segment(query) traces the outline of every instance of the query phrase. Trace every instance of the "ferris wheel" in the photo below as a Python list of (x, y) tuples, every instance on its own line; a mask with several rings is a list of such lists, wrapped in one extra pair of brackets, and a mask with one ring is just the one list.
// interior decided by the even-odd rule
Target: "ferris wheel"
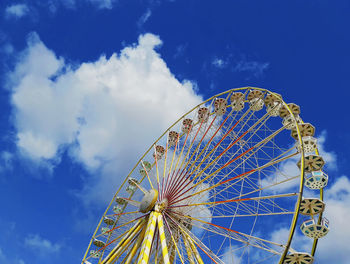
[[(329, 230), (328, 221), (322, 216), (326, 205), (323, 201), (323, 188), (327, 186), (328, 176), (323, 170), (324, 160), (318, 153), (317, 140), (314, 136), (315, 128), (309, 123), (304, 123), (300, 116), (300, 108), (296, 104), (284, 102), (280, 95), (262, 88), (244, 87), (229, 90), (214, 96), (195, 107), (179, 119), (162, 134), (146, 152), (132, 169), (118, 189), (96, 228), (82, 261), (85, 264), (138, 263), (188, 263), (192, 264), (211, 263), (252, 263), (313, 264), (318, 239), (326, 235)], [(312, 240), (309, 249), (297, 242), (296, 237), (307, 236)]]

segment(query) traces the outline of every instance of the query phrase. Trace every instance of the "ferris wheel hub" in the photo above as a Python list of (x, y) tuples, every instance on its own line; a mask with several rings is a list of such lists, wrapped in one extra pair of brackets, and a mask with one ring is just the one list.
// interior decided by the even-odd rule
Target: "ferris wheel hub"
[(168, 204), (168, 200), (169, 199), (165, 198), (163, 199), (155, 205), (155, 211), (159, 212), (160, 213), (162, 212), (167, 208)]
[(139, 207), (139, 211), (143, 213), (146, 213), (152, 210), (154, 207), (157, 201), (158, 197), (158, 191), (155, 189), (151, 189), (151, 190), (145, 193), (143, 198), (141, 202)]

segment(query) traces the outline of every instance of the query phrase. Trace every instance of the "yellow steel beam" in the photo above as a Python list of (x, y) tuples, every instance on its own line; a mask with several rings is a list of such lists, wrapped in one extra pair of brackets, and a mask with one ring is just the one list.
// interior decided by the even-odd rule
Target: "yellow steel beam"
[(190, 244), (192, 250), (198, 263), (200, 264), (204, 264), (204, 263), (194, 243), (193, 242), (191, 237), (187, 235), (185, 235)]
[(142, 247), (140, 253), (137, 263), (140, 264), (147, 264), (149, 260), (149, 256), (151, 249), (152, 244), (154, 236), (155, 229), (157, 220), (157, 216), (159, 213), (152, 211), (149, 217), (149, 218), (145, 235), (142, 243)]
[(141, 245), (143, 239), (146, 231), (146, 223), (144, 223), (141, 231), (137, 240), (132, 248), (129, 252), (127, 256), (126, 260), (124, 264), (131, 264), (132, 262), (132, 260), (135, 256), (137, 251)]
[(185, 246), (187, 253), (188, 259), (190, 263), (191, 264), (195, 264), (195, 263), (192, 253), (192, 249), (190, 245), (190, 243), (185, 235), (184, 234), (183, 238)]
[(168, 252), (167, 243), (164, 231), (164, 227), (163, 218), (162, 214), (158, 213), (158, 227), (160, 239), (162, 249), (163, 261), (164, 264), (170, 264)]
[(123, 238), (118, 244), (108, 255), (102, 263), (105, 264), (111, 264), (115, 262), (119, 257), (127, 248), (129, 245), (129, 244), (135, 236), (140, 230), (143, 226), (145, 221), (145, 219), (141, 219), (137, 224), (133, 226), (130, 230)]

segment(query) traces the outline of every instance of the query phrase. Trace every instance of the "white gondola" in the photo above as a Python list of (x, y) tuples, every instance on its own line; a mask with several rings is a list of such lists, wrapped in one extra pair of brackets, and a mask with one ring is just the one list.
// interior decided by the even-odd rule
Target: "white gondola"
[(314, 260), (313, 256), (310, 255), (310, 254), (302, 252), (295, 252), (288, 255), (287, 255), (283, 263), (286, 264), (312, 264)]
[(132, 194), (137, 190), (137, 186), (138, 182), (136, 179), (132, 178), (128, 178), (128, 184), (130, 184), (126, 187), (126, 191), (130, 194)]
[(225, 114), (227, 107), (227, 100), (223, 98), (216, 98), (215, 102), (214, 103), (214, 112), (217, 116), (221, 116)]
[[(303, 147), (304, 153), (311, 153), (315, 151), (317, 147), (317, 139), (311, 136), (304, 136), (306, 137), (302, 137)], [(301, 148), (299, 142), (296, 143), (296, 147), (299, 153), (300, 151), (301, 153)]]
[(266, 109), (269, 115), (274, 116), (275, 116), (275, 117), (279, 115), (279, 111), (281, 107), (282, 106), (280, 102), (275, 101), (275, 102), (272, 103), (266, 106)]
[(293, 103), (289, 103), (288, 106), (292, 114), (291, 114), (287, 108), (288, 107), (282, 106), (280, 109), (279, 114), (282, 119), (282, 123), (286, 128), (287, 129), (292, 129), (296, 127), (296, 123), (301, 125), (302, 121), (299, 115), (300, 113), (300, 107), (297, 105)]
[(182, 132), (185, 133), (189, 133), (192, 128), (193, 124), (193, 121), (190, 119), (184, 119), (182, 125)]
[(179, 137), (179, 133), (178, 133), (175, 131), (170, 131), (168, 137), (168, 146), (170, 147), (176, 145), (177, 140), (178, 142)]
[(153, 157), (158, 160), (162, 159), (163, 156), (165, 152), (165, 148), (163, 146), (157, 145), (155, 148), (155, 152), (153, 153)]
[(137, 187), (138, 181), (135, 179), (130, 177), (129, 179), (128, 177), (128, 184), (129, 184), (126, 189), (126, 190), (129, 194), (133, 194), (137, 189)]
[(104, 234), (105, 234), (111, 230), (110, 228), (106, 227), (102, 227), (101, 229), (101, 233)]
[(128, 184), (134, 186), (136, 186), (138, 184), (138, 180), (134, 178), (130, 177), (128, 179)]
[(310, 189), (315, 189), (313, 190), (320, 189), (321, 189), (327, 186), (328, 182), (328, 175), (326, 174), (322, 171), (313, 171), (305, 176), (305, 186), (309, 188)]
[(302, 121), (299, 115), (295, 116), (290, 115), (288, 116), (284, 118), (283, 117), (282, 123), (284, 127), (285, 125), (285, 128), (290, 130), (296, 127), (296, 123), (299, 124), (301, 124)]
[(200, 109), (199, 107), (198, 114), (198, 120), (199, 122), (203, 122), (204, 123), (208, 121), (209, 117), (209, 109), (206, 107), (201, 107)]
[(258, 111), (262, 109), (264, 105), (263, 92), (262, 92), (258, 90), (254, 90), (249, 93), (247, 98), (249, 102), (250, 108), (253, 111)]
[(112, 211), (116, 214), (118, 214), (122, 213), (123, 209), (121, 206), (113, 206), (113, 207)]
[(101, 256), (101, 252), (96, 250), (90, 250), (90, 256), (93, 258), (100, 258)]
[(137, 187), (135, 186), (129, 185), (126, 187), (126, 191), (130, 194), (133, 194), (137, 189)]
[(233, 93), (232, 93), (231, 97), (230, 97), (232, 109), (235, 111), (239, 111), (243, 110), (244, 106), (244, 94), (240, 92), (235, 92)]
[(141, 162), (140, 174), (144, 177), (146, 177), (148, 172), (151, 170), (152, 166), (152, 164), (151, 163), (147, 161), (142, 161), (144, 162)]
[(325, 203), (319, 199), (317, 198), (303, 198), (300, 205), (300, 214), (311, 216), (313, 216), (319, 214), (323, 212), (325, 208)]
[(314, 219), (308, 220), (302, 223), (302, 224), (300, 227), (301, 230), (305, 236), (315, 239), (318, 239), (324, 237), (329, 231), (329, 221), (325, 218), (324, 217), (319, 225)]
[(269, 94), (265, 97), (264, 102), (266, 107), (267, 113), (271, 116), (277, 116), (279, 115), (279, 111), (282, 106), (282, 99), (281, 95), (277, 94)]

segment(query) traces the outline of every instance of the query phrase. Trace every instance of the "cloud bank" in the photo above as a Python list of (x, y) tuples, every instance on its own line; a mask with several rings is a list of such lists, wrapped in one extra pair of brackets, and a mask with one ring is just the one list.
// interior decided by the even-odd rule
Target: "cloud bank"
[(12, 91), (13, 116), (17, 134), (17, 146), (21, 153), (32, 161), (45, 163), (51, 165), (59, 161), (61, 154), (67, 151), (73, 160), (80, 163), (91, 172), (102, 171), (102, 175), (93, 179), (87, 186), (91, 184), (100, 191), (107, 189), (108, 197), (130, 168), (161, 133), (185, 112), (202, 101), (202, 98), (195, 93), (193, 83), (185, 80), (181, 82), (176, 79), (155, 49), (162, 43), (158, 36), (150, 34), (141, 35), (137, 43), (125, 48), (118, 54), (113, 54), (109, 59), (102, 55), (97, 61), (82, 63), (74, 68), (43, 44), (36, 33), (32, 33), (28, 40), (28, 48), (22, 53), (14, 70), (10, 75), (8, 86)]
[(5, 10), (5, 13), (7, 17), (21, 18), (27, 14), (28, 14), (29, 10), (28, 6), (25, 4), (12, 4), (14, 5), (7, 6)]

